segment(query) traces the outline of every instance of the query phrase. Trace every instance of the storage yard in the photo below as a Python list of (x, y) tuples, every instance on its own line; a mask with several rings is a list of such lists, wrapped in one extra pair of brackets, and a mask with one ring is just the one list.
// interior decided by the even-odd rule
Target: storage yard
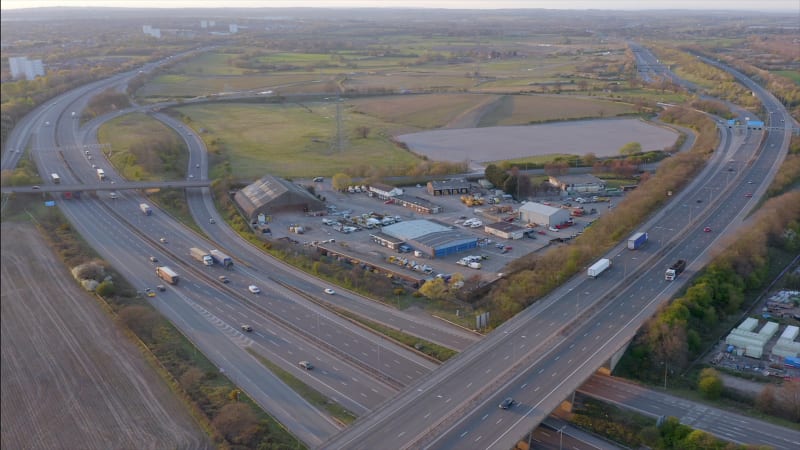
[[(555, 196), (539, 199), (542, 203), (519, 203), (473, 183), (451, 183), (457, 187), (449, 196), (441, 193), (442, 184), (432, 195), (430, 186), (403, 187), (401, 195), (387, 196), (391, 187), (381, 186), (374, 188), (366, 186), (344, 192), (333, 191), (329, 179), (313, 183), (316, 193), (326, 198), (327, 211), (322, 215), (286, 211), (272, 215), (262, 228), (269, 229), (271, 239), (284, 239), (301, 245), (314, 246), (323, 251), (379, 270), (394, 271), (399, 275), (405, 274), (412, 285), (440, 274), (444, 276), (459, 272), (467, 279), (473, 278), (480, 283), (491, 281), (502, 275), (503, 266), (521, 256), (551, 245), (565, 245), (601, 214), (613, 207), (610, 199), (586, 200), (587, 204), (574, 206)], [(551, 220), (527, 215), (524, 211), (532, 205), (545, 208), (555, 217)], [(462, 265), (463, 258), (475, 259)], [(463, 194), (464, 186), (470, 191), (468, 195)], [(522, 207), (524, 220), (519, 220)], [(529, 220), (535, 221), (537, 225), (528, 224)]]

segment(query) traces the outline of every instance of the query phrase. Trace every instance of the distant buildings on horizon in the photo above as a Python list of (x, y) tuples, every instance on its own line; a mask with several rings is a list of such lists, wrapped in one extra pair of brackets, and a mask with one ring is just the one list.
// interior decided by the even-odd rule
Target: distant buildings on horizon
[(40, 59), (34, 60), (30, 60), (25, 57), (9, 57), (9, 66), (12, 78), (17, 79), (24, 78), (28, 80), (32, 80), (39, 76), (45, 76), (45, 70), (42, 62)]

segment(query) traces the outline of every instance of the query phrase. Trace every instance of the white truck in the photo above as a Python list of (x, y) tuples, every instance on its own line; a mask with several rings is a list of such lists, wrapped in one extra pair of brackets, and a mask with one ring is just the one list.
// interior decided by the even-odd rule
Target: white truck
[(210, 266), (214, 264), (214, 261), (211, 255), (207, 252), (198, 248), (190, 248), (190, 253), (192, 257), (201, 262), (206, 266)]
[(51, 180), (52, 180), (54, 184), (60, 184), (61, 180), (60, 176), (56, 173), (51, 173)]
[(98, 168), (96, 171), (98, 178), (101, 181), (103, 181), (107, 178), (103, 169)]
[(141, 212), (145, 215), (152, 215), (152, 211), (151, 207), (147, 204), (145, 203), (141, 203), (139, 206)]
[(603, 258), (596, 262), (596, 263), (589, 267), (587, 273), (589, 277), (594, 278), (598, 276), (607, 269), (611, 267), (611, 262), (608, 258)]
[(233, 266), (233, 261), (231, 257), (225, 254), (220, 251), (215, 249), (211, 249), (208, 253), (210, 254), (213, 259), (213, 261), (221, 265), (226, 268)]

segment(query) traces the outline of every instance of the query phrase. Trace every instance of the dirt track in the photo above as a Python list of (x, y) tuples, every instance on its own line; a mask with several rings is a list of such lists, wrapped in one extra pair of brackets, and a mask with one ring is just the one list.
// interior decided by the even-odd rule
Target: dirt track
[(213, 448), (208, 439), (159, 377), (144, 360), (139, 350), (120, 333), (109, 317), (89, 295), (78, 287), (68, 272), (29, 224), (2, 223), (1, 345), (2, 433), (0, 445), (3, 449), (196, 449)]

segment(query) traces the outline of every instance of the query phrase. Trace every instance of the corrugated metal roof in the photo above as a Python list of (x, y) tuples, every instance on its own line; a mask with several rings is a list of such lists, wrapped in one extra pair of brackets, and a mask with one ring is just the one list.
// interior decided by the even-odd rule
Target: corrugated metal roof
[(550, 216), (558, 212), (561, 209), (534, 202), (526, 202), (519, 208), (520, 212), (528, 212)]

